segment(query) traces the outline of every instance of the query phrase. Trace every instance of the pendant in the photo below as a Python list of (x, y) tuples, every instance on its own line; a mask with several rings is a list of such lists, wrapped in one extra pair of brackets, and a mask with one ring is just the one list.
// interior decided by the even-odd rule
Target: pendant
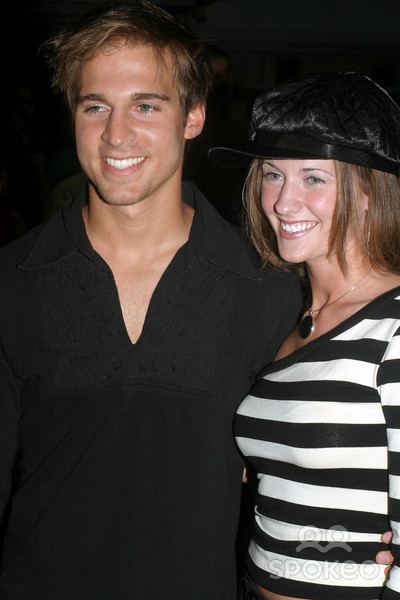
[(304, 339), (308, 338), (313, 332), (314, 330), (314, 323), (312, 315), (309, 312), (301, 321), (298, 326), (298, 331), (301, 338)]

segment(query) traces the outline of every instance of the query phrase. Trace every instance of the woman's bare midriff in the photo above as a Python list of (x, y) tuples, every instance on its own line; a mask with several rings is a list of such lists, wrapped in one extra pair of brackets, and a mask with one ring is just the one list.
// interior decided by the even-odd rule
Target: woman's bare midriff
[(268, 600), (307, 600), (307, 599), (282, 595), (269, 591), (257, 585), (256, 586), (257, 588), (260, 593), (261, 594)]

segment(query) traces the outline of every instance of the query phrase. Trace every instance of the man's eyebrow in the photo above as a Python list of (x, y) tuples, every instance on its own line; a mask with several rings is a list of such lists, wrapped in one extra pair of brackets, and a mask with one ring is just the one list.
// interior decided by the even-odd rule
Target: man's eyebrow
[[(170, 97), (165, 94), (161, 94), (153, 92), (142, 92), (138, 93), (134, 93), (130, 95), (131, 100), (135, 102), (139, 101), (152, 100), (157, 99), (166, 102), (170, 100)], [(107, 102), (106, 98), (102, 94), (90, 93), (90, 94), (78, 96), (75, 103), (81, 103), (86, 101)]]
[(161, 94), (153, 92), (143, 92), (141, 93), (136, 93), (131, 95), (131, 99), (134, 101), (157, 99), (161, 100), (162, 101), (169, 101), (170, 97), (165, 94)]
[(77, 104), (86, 101), (93, 101), (104, 102), (105, 100), (104, 96), (100, 94), (91, 93), (91, 94), (77, 96), (76, 101)]

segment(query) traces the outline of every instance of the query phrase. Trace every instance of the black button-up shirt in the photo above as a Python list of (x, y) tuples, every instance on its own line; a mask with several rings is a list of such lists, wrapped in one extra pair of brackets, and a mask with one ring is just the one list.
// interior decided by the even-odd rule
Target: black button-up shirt
[(112, 271), (90, 245), (82, 219), (83, 193), (54, 219), (0, 251), (0, 508), (3, 514), (3, 533), (0, 596), (3, 600), (232, 600), (235, 596), (234, 548), (240, 500), (241, 461), (232, 437), (232, 421), (234, 410), (295, 320), (299, 305), (298, 285), (292, 277), (270, 271), (262, 276), (240, 237), (197, 192), (188, 189), (187, 200), (196, 210), (189, 241), (179, 250), (154, 290), (140, 338), (133, 346), (126, 331)]

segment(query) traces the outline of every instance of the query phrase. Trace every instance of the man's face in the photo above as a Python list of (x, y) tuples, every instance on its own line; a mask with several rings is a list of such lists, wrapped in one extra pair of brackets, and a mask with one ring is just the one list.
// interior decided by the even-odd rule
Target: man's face
[(89, 197), (91, 201), (99, 199), (110, 205), (128, 206), (157, 197), (180, 194), (181, 174), (185, 140), (195, 137), (200, 133), (204, 118), (203, 106), (197, 107), (190, 112), (185, 121), (180, 104), (177, 90), (173, 83), (169, 55), (164, 62), (159, 60), (151, 46), (106, 46), (93, 58), (83, 63), (80, 74), (75, 115), (75, 129), (78, 157), (89, 180)]

